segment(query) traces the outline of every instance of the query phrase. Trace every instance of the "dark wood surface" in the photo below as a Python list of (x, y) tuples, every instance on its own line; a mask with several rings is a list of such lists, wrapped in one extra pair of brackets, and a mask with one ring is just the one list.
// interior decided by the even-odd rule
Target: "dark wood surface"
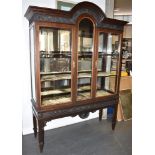
[[(114, 112), (112, 122), (112, 129), (114, 130), (116, 123), (117, 108), (118, 104), (119, 93), (119, 89), (121, 70), (121, 61), (122, 57), (121, 50), (123, 27), (127, 22), (114, 19), (107, 18), (103, 11), (96, 5), (92, 3), (88, 2), (80, 2), (70, 10), (72, 11), (65, 11), (53, 9), (34, 6), (30, 6), (24, 16), (29, 20), (30, 28), (34, 28), (34, 39), (35, 58), (34, 56), (35, 64), (35, 76), (36, 96), (36, 100), (31, 99), (32, 103), (33, 115), (33, 126), (35, 138), (37, 136), (39, 144), (40, 152), (44, 151), (43, 150), (44, 142), (44, 127), (48, 121), (59, 118), (70, 116), (74, 116), (90, 112), (94, 112), (95, 110), (99, 110), (99, 119), (101, 122), (102, 116), (102, 109), (110, 106), (114, 106)], [(49, 27), (66, 29), (72, 31), (71, 50), (71, 101), (58, 105), (49, 105), (45, 106), (41, 104), (41, 94), (40, 59), (39, 31), (40, 27)], [(120, 35), (119, 42), (119, 51), (120, 53), (119, 57), (119, 61), (116, 78), (115, 92), (107, 96), (96, 97), (97, 77), (98, 48), (98, 37), (100, 32), (116, 34)], [(78, 38), (79, 24), (81, 20), (86, 18), (89, 19), (93, 24), (93, 42), (92, 69), (91, 92), (91, 98), (79, 101), (77, 99), (77, 92), (78, 70)]]
[(96, 26), (99, 28), (104, 28), (118, 30), (123, 30), (123, 26), (128, 22), (114, 19), (106, 18), (106, 16), (102, 10), (101, 9), (101, 8), (94, 4), (90, 2), (83, 2), (79, 3), (70, 10), (72, 11), (65, 11), (47, 8), (34, 6), (29, 6), (25, 14), (25, 17), (29, 20), (30, 24), (37, 21), (46, 21), (58, 23), (64, 23), (71, 24), (75, 25), (77, 20), (79, 17), (80, 16), (87, 15), (91, 15), (93, 19), (94, 18), (96, 22)]

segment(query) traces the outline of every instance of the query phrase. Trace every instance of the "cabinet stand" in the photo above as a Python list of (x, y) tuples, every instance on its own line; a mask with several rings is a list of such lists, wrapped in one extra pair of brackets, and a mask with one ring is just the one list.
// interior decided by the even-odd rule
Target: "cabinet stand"
[(102, 119), (103, 109), (100, 109), (99, 112), (99, 121), (103, 120)]
[(36, 139), (37, 135), (37, 123), (35, 115), (33, 113), (33, 124), (34, 136)]
[(117, 116), (117, 112), (118, 104), (114, 105), (114, 111), (112, 119), (112, 130), (116, 129), (115, 128)]
[(102, 119), (102, 113), (103, 109), (113, 105), (114, 107), (114, 112), (112, 120), (112, 130), (116, 129), (115, 128), (116, 122), (117, 110), (118, 104), (118, 100), (116, 97), (116, 99), (104, 101), (91, 104), (84, 105), (76, 107), (74, 107), (66, 109), (60, 109), (51, 111), (37, 112), (35, 108), (36, 107), (32, 105), (33, 113), (33, 124), (34, 136), (37, 137), (39, 145), (40, 152), (44, 151), (43, 150), (44, 144), (44, 127), (45, 127), (47, 122), (52, 120), (55, 119), (70, 116), (74, 116), (89, 112), (94, 112), (94, 110), (99, 110), (99, 121), (103, 120)]
[(43, 150), (44, 142), (44, 128), (45, 122), (41, 120), (42, 121), (38, 120), (38, 139), (40, 152), (44, 151)]

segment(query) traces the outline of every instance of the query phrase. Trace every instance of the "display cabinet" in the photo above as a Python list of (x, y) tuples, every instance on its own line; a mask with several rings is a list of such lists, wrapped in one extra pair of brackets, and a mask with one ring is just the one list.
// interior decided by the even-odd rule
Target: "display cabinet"
[[(43, 151), (44, 139), (44, 127), (48, 121), (58, 118), (69, 116), (75, 117), (74, 116), (78, 115), (82, 118), (88, 117), (89, 113), (99, 110), (99, 121), (102, 117), (102, 109), (110, 106), (114, 106), (114, 113), (112, 121), (112, 129), (115, 129), (116, 117), (119, 95), (119, 88), (121, 65), (121, 44), (123, 31), (123, 27), (127, 22), (108, 18), (107, 18), (103, 11), (95, 4), (88, 2), (80, 2), (69, 11), (64, 11), (53, 9), (33, 6), (29, 6), (25, 16), (29, 21), (31, 72), (31, 80), (32, 98), (31, 98), (33, 113), (34, 135), (38, 137), (40, 151)], [(110, 79), (112, 76), (115, 82), (112, 89), (110, 85)], [(112, 68), (112, 59), (115, 59), (115, 69)], [(117, 41), (117, 47), (115, 44)]]

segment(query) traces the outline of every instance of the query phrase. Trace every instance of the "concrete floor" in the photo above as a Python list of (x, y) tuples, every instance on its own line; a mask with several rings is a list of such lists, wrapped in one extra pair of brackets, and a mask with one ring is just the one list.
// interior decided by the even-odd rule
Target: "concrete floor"
[[(112, 131), (111, 126), (111, 121), (107, 120), (102, 120), (102, 122), (99, 122), (98, 119), (94, 119), (68, 126), (46, 131), (45, 132), (45, 140), (44, 149), (42, 155), (132, 155), (132, 121), (118, 122), (116, 125), (115, 131)], [(35, 139), (33, 134), (29, 134), (31, 135), (27, 135), (23, 136), (23, 155), (36, 155), (40, 154), (39, 151), (38, 142), (37, 144), (37, 139)]]

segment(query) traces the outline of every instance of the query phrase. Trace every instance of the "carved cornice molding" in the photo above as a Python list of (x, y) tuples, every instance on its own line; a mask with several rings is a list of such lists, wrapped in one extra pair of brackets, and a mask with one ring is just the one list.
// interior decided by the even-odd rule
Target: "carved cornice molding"
[(107, 28), (119, 30), (123, 30), (123, 26), (128, 22), (113, 19), (107, 18), (105, 14), (101, 9), (101, 8), (94, 4), (89, 2), (82, 2), (80, 3), (79, 3), (72, 8), (71, 11), (65, 11), (54, 9), (39, 7), (34, 6), (30, 6), (25, 14), (25, 16), (29, 21), (30, 25), (32, 22), (41, 21), (51, 22), (62, 23), (71, 24), (75, 25), (78, 18), (79, 17), (84, 14), (87, 14), (95, 19), (95, 23), (96, 27), (103, 28)]

